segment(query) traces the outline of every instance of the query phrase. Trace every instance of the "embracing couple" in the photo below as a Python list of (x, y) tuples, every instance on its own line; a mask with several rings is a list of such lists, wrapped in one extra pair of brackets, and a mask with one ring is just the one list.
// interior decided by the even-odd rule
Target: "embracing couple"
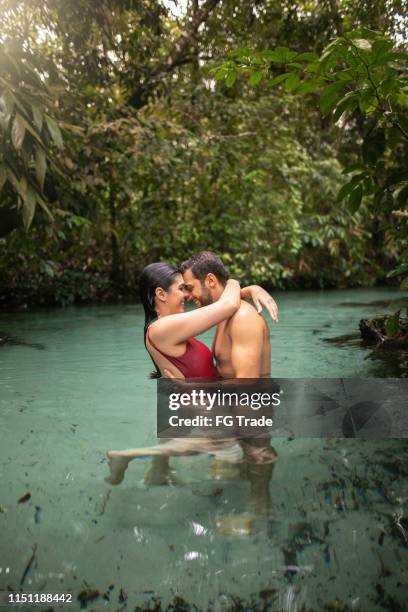
[[(270, 336), (267, 323), (259, 313), (264, 305), (274, 321), (278, 321), (278, 312), (276, 304), (269, 294), (260, 287), (252, 286), (241, 289), (237, 280), (229, 279), (226, 269), (220, 259), (213, 253), (205, 251), (193, 256), (176, 269), (166, 263), (152, 263), (144, 269), (140, 278), (140, 295), (145, 313), (144, 342), (156, 369), (156, 377), (164, 376), (172, 378), (250, 378), (271, 377), (271, 359)], [(167, 457), (192, 452), (209, 452), (215, 455), (221, 465), (225, 462), (234, 462), (237, 456), (228, 448), (210, 448), (203, 439), (171, 440), (149, 448), (108, 452), (111, 474), (108, 482), (115, 484), (121, 482), (129, 461), (134, 458), (149, 455), (156, 456), (146, 480), (150, 484), (164, 484), (170, 477)], [(248, 476), (256, 499), (263, 498), (262, 505), (266, 504), (269, 493), (265, 490), (265, 476), (267, 471), (270, 475), (277, 456), (269, 441), (242, 440), (241, 446), (248, 468)], [(216, 326), (217, 328), (212, 351), (194, 337)], [(184, 313), (185, 301), (193, 301), (200, 308)], [(251, 298), (257, 309), (247, 302)]]

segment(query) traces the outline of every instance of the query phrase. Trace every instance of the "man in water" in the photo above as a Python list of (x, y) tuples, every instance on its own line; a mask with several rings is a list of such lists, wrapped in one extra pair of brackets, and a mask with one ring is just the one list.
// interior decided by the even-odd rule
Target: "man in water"
[[(240, 307), (234, 316), (218, 325), (214, 345), (214, 350), (218, 371), (223, 378), (252, 378), (270, 377), (271, 357), (269, 330), (265, 320), (259, 315), (260, 307), (257, 303), (258, 311), (245, 301), (241, 301)], [(215, 477), (224, 477), (231, 472), (230, 465), (238, 460), (236, 453), (237, 445), (214, 453), (214, 449), (210, 444), (207, 449), (205, 440), (169, 440), (160, 445), (143, 449), (132, 449), (122, 452), (112, 451), (107, 454), (110, 460), (111, 476), (107, 480), (112, 484), (117, 484), (122, 481), (124, 472), (130, 460), (138, 456), (149, 455), (156, 457), (145, 479), (146, 484), (162, 484), (171, 482), (172, 476), (168, 466), (168, 457), (172, 455), (181, 455), (193, 452), (210, 452), (217, 458), (211, 469)], [(199, 306), (204, 306), (218, 300), (223, 292), (228, 276), (226, 269), (219, 258), (211, 252), (202, 252), (193, 256), (180, 267), (189, 297)], [(244, 452), (247, 466), (247, 474), (251, 484), (250, 510), (257, 516), (268, 515), (270, 504), (269, 483), (277, 456), (276, 451), (271, 447), (269, 438), (263, 439), (240, 439), (240, 444)], [(273, 319), (277, 321), (277, 305), (266, 292), (263, 302)], [(169, 371), (167, 375), (172, 379), (176, 375)]]
[[(213, 350), (219, 374), (225, 379), (238, 378), (257, 379), (271, 376), (271, 353), (269, 329), (267, 323), (254, 307), (242, 300), (240, 307), (232, 317), (218, 325), (213, 344)], [(221, 261), (214, 253), (204, 251), (194, 255), (179, 267), (191, 298), (198, 307), (208, 305), (218, 300), (222, 294), (229, 275)], [(269, 514), (270, 504), (269, 484), (277, 454), (270, 444), (270, 437), (241, 439), (240, 444), (245, 454), (247, 473), (251, 486), (250, 509), (257, 517)], [(225, 468), (220, 461), (216, 461), (212, 469), (215, 477), (222, 475)], [(273, 319), (277, 320), (277, 307), (271, 297), (271, 307)]]

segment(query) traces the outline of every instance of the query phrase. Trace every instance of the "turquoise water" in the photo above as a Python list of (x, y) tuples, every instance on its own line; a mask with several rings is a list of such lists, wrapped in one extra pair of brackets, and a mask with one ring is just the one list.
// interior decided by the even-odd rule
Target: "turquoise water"
[[(135, 605), (160, 596), (163, 608), (177, 597), (204, 610), (267, 609), (291, 611), (322, 610), (338, 601), (352, 610), (406, 610), (408, 554), (407, 538), (408, 444), (403, 440), (274, 440), (279, 457), (271, 484), (274, 509), (273, 520), (258, 524), (254, 535), (243, 537), (221, 535), (215, 526), (219, 515), (245, 511), (249, 484), (244, 481), (213, 481), (209, 477), (210, 456), (176, 458), (171, 462), (185, 485), (176, 487), (146, 487), (142, 481), (150, 462), (141, 459), (130, 464), (123, 484), (110, 488), (103, 480), (107, 474), (106, 449), (149, 445), (155, 442), (155, 383), (147, 378), (152, 367), (142, 344), (142, 308), (129, 306), (76, 308), (0, 315), (0, 331), (22, 342), (0, 346), (1, 491), (0, 496), (0, 588), (30, 591), (77, 594), (91, 588), (102, 595), (87, 606), (93, 610), (134, 609)], [(280, 324), (271, 324), (274, 377), (374, 377), (390, 375), (382, 362), (365, 359), (369, 351), (357, 346), (329, 344), (323, 339), (356, 331), (359, 319), (394, 308), (369, 303), (400, 298), (401, 293), (389, 289), (278, 293)], [(32, 495), (26, 502), (17, 503), (27, 492)], [(212, 333), (205, 333), (204, 340), (211, 343)]]

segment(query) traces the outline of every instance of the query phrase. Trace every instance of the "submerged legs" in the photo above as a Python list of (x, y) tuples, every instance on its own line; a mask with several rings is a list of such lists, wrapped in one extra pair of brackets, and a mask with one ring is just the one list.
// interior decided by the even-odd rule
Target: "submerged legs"
[(193, 455), (199, 453), (206, 453), (215, 455), (218, 458), (228, 462), (236, 462), (242, 460), (242, 452), (238, 445), (229, 440), (213, 440), (205, 438), (181, 438), (179, 439), (171, 439), (165, 442), (149, 447), (130, 449), (119, 451), (110, 450), (107, 454), (109, 462), (110, 476), (105, 479), (109, 484), (116, 485), (123, 481), (124, 475), (130, 461), (137, 458), (150, 456), (154, 457), (151, 468), (146, 476), (146, 484), (165, 484), (169, 479), (169, 465), (168, 461), (170, 456), (174, 456)]

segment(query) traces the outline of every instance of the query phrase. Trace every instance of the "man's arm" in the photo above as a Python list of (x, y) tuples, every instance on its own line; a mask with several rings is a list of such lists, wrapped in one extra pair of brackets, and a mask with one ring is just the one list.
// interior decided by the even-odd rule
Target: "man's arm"
[(261, 374), (261, 364), (263, 340), (263, 319), (258, 316), (255, 310), (251, 307), (242, 308), (232, 317), (230, 329), (231, 345), (231, 362), (235, 378), (259, 378)]

